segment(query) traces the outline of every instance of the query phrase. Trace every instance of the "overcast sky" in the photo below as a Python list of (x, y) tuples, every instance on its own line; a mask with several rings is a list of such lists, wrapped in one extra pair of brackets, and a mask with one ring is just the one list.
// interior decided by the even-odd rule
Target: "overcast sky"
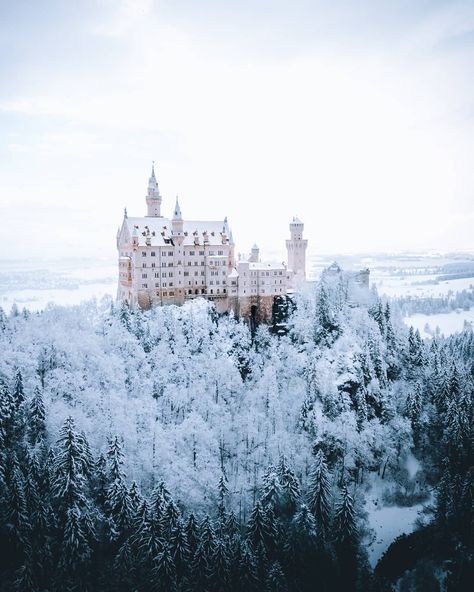
[(246, 251), (255, 240), (263, 252), (283, 248), (290, 218), (296, 214), (304, 221), (311, 252), (474, 248), (474, 2), (416, 0), (232, 1), (73, 0), (0, 0), (0, 212), (2, 223), (0, 257), (115, 255), (115, 235), (126, 205), (130, 215), (144, 215), (147, 179), (154, 159), (166, 216), (170, 215), (178, 193), (184, 218), (229, 218), (239, 250)]

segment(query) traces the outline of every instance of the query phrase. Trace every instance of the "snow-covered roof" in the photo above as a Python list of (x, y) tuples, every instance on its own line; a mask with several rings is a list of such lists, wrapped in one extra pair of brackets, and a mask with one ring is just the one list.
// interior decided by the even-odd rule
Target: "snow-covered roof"
[[(132, 236), (136, 229), (140, 246), (145, 246), (145, 239), (150, 238), (150, 246), (160, 246), (168, 244), (168, 240), (172, 237), (172, 221), (166, 217), (129, 217), (123, 220)], [(185, 221), (183, 226), (184, 240), (184, 246), (194, 246), (194, 233), (197, 232), (200, 246), (204, 244), (204, 232), (207, 232), (208, 244), (213, 246), (222, 245), (222, 232), (228, 233), (228, 226), (226, 222), (222, 221)]]

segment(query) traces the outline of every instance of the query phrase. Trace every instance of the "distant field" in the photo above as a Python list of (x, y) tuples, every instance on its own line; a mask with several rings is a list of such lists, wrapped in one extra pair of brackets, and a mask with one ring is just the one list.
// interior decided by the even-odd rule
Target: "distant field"
[[(373, 254), (357, 255), (349, 254), (309, 255), (307, 267), (309, 279), (317, 279), (324, 268), (336, 260), (345, 270), (357, 270), (367, 267), (371, 268), (371, 285), (375, 285), (380, 295), (392, 298), (409, 296), (421, 298), (443, 296), (474, 287), (474, 253), (439, 254), (435, 253)], [(15, 302), (20, 309), (24, 307), (30, 310), (41, 310), (51, 302), (62, 305), (73, 305), (94, 297), (99, 299), (106, 295), (116, 296), (117, 268), (114, 259), (63, 259), (58, 261), (38, 260), (0, 260), (0, 306), (8, 311)], [(438, 327), (441, 333), (447, 334), (462, 330), (465, 322), (472, 323), (474, 319), (474, 309), (429, 315), (416, 314), (404, 319), (406, 323), (415, 326), (428, 338)], [(424, 331), (427, 323), (430, 331)]]

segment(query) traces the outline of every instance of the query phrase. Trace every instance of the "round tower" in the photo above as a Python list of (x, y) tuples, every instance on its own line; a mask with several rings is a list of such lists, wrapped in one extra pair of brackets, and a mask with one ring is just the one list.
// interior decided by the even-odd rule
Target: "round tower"
[(251, 250), (251, 252), (249, 260), (251, 262), (259, 262), (259, 247), (255, 244), (254, 244)]
[(307, 240), (303, 238), (304, 224), (295, 216), (289, 226), (290, 232), (290, 239), (286, 240), (286, 244), (288, 256), (288, 269), (293, 285), (306, 279), (306, 258)]
[(147, 208), (147, 217), (161, 217), (161, 207), (162, 199), (159, 190), (158, 184), (155, 176), (154, 165), (153, 163), (151, 175), (149, 179), (148, 185), (148, 189), (146, 198)]

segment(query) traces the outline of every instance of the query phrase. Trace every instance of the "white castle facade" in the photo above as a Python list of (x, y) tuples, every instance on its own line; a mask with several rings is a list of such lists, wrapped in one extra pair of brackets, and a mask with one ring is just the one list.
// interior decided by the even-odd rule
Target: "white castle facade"
[(249, 257), (235, 256), (235, 244), (227, 219), (212, 221), (189, 221), (184, 219), (177, 198), (172, 217), (167, 219), (161, 215), (162, 200), (153, 167), (146, 197), (147, 216), (130, 218), (125, 210), (123, 222), (117, 234), (117, 246), (119, 258), (119, 274), (117, 298), (132, 306), (147, 308), (156, 305), (183, 304), (186, 300), (201, 297), (213, 302), (219, 312), (233, 311), (238, 316), (256, 318), (261, 321), (270, 321), (274, 297), (284, 296), (305, 280), (307, 240), (303, 239), (304, 224), (295, 217), (290, 224), (290, 237), (286, 242), (289, 263), (261, 262), (258, 247), (254, 246)]

